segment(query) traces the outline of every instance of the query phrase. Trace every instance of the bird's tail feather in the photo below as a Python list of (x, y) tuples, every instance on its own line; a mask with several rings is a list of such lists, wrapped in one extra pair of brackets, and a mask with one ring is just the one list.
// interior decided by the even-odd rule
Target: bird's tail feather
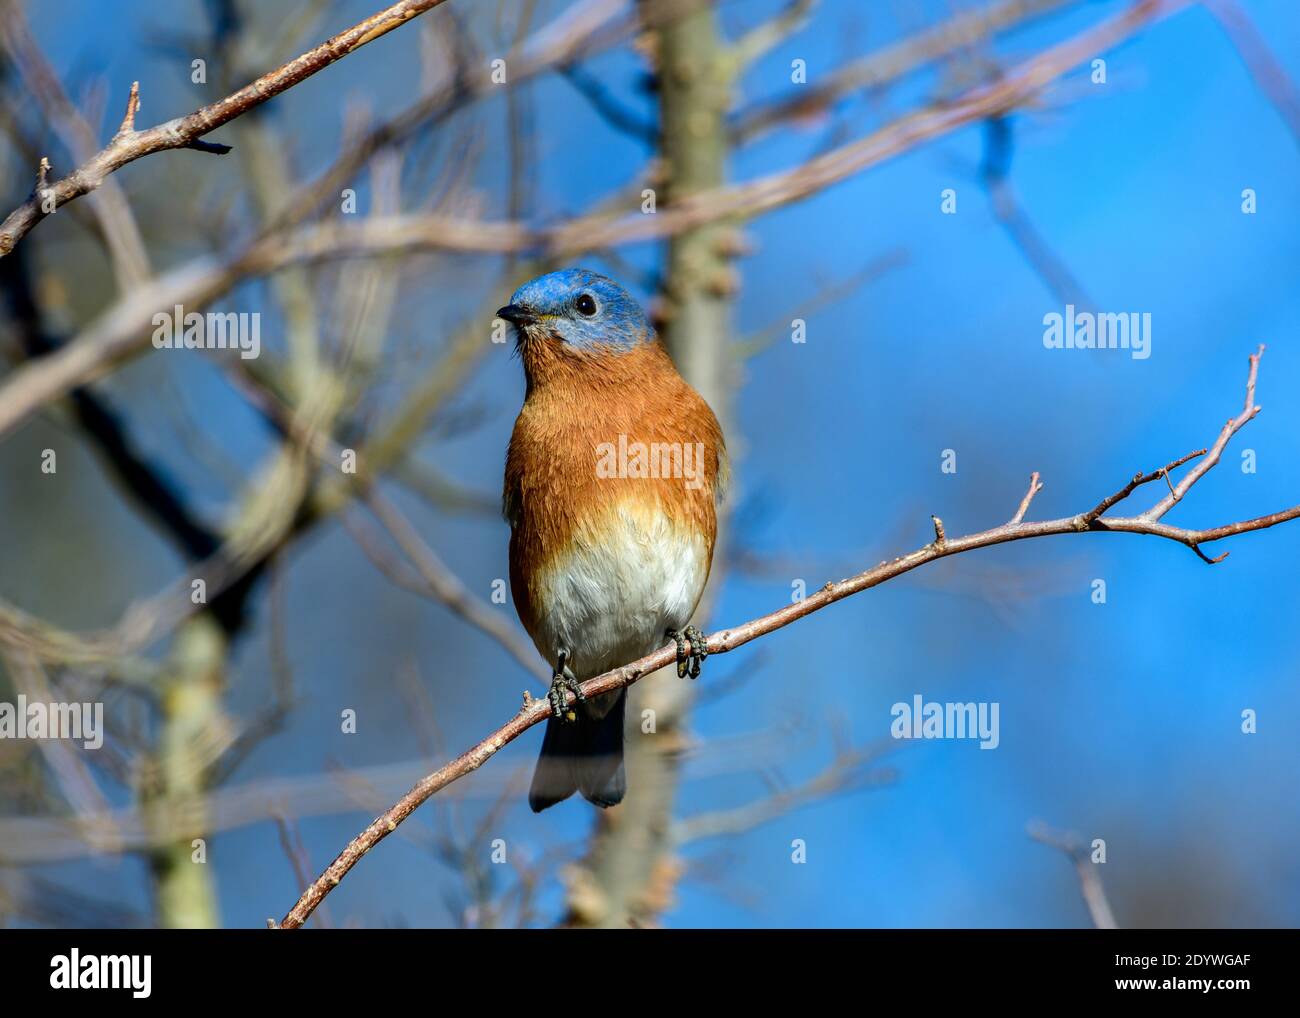
[(626, 689), (618, 689), (614, 702), (602, 716), (579, 707), (577, 721), (548, 720), (544, 739), (529, 794), (529, 804), (534, 812), (539, 812), (567, 798), (576, 791), (597, 806), (608, 807), (621, 802), (627, 789), (623, 758), (624, 724)]

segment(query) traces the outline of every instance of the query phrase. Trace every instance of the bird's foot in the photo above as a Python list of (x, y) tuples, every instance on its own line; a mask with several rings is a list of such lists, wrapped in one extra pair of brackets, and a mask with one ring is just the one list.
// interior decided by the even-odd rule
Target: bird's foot
[(576, 712), (568, 707), (567, 692), (573, 692), (577, 704), (585, 703), (587, 698), (578, 681), (567, 666), (568, 653), (561, 650), (548, 694), (552, 716), (558, 720), (577, 721)]
[[(677, 673), (680, 679), (689, 675), (691, 679), (696, 679), (700, 673), (703, 660), (709, 655), (709, 649), (706, 636), (699, 628), (693, 625), (689, 625), (680, 631), (670, 629), (666, 631), (666, 636), (675, 642), (677, 650)], [(685, 644), (690, 641), (691, 650), (688, 655)]]

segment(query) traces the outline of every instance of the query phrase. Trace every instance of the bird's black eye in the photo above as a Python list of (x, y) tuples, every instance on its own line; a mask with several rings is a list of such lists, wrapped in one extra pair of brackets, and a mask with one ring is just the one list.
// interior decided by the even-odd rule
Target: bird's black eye
[(597, 306), (593, 297), (589, 294), (584, 293), (579, 296), (575, 303), (576, 310), (581, 314), (587, 317), (595, 316), (597, 310)]

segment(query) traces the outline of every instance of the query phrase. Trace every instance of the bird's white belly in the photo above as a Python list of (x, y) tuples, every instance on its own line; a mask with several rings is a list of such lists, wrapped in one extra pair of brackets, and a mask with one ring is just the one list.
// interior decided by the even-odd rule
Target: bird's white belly
[(537, 624), (532, 635), (541, 653), (554, 664), (561, 649), (567, 651), (575, 677), (588, 678), (636, 659), (666, 643), (665, 630), (684, 628), (696, 607), (708, 575), (710, 550), (704, 538), (676, 525), (663, 513), (621, 508), (613, 513), (610, 526), (602, 529), (599, 542), (578, 540), (569, 554), (558, 557), (542, 574), (537, 587)]

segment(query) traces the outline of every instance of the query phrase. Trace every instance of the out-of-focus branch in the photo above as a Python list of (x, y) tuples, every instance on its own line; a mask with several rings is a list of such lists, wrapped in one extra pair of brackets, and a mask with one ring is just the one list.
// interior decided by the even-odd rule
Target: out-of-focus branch
[[(360, 135), (337, 157), (333, 164), (303, 189), (285, 207), (271, 227), (277, 230), (302, 221), (326, 200), (333, 199), (379, 150), (399, 143), (423, 127), (438, 124), (457, 111), (498, 90), (489, 68), (473, 72), (457, 73), (451, 81)], [(549, 24), (531, 34), (509, 61), (509, 82), (513, 87), (624, 39), (631, 24), (626, 0), (583, 0), (568, 7)]]
[[(1200, 551), (1200, 544), (1242, 533), (1265, 529), (1300, 517), (1300, 505), (1257, 518), (1197, 530), (1173, 527), (1145, 514), (1127, 517), (1107, 516), (1104, 510), (1142, 485), (1166, 477), (1173, 465), (1136, 476), (1128, 484), (1090, 509), (1069, 517), (1030, 523), (1023, 519), (1041, 486), (1035, 473), (1013, 516), (1005, 524), (980, 532), (955, 538), (948, 536), (941, 520), (934, 518), (935, 540), (918, 549), (849, 578), (827, 584), (808, 597), (738, 626), (724, 629), (706, 636), (710, 655), (726, 653), (784, 627), (823, 608), (941, 558), (999, 544), (1039, 537), (1094, 532), (1143, 534), (1173, 540), (1192, 548), (1207, 562), (1220, 562), (1224, 556), (1211, 560)], [(506, 745), (550, 716), (549, 702), (530, 698), (513, 718), (477, 744), (427, 776), (358, 835), (302, 895), (280, 924), (284, 928), (299, 927), (359, 860), (433, 794), (479, 768)], [(668, 645), (636, 661), (581, 683), (582, 692), (589, 697), (631, 685), (676, 660), (676, 646)], [(1252, 396), (1261, 349), (1250, 357), (1248, 391)], [(1193, 476), (1188, 486), (1204, 474), (1203, 470)]]
[[(232, 377), (267, 420), (302, 448), (330, 462), (336, 474), (320, 480), (296, 515), (291, 512), (298, 496), (294, 477), (272, 475), (272, 481), (291, 482), (277, 487), (264, 487), (265, 496), (260, 503), (268, 515), (242, 528), (250, 540), (224, 545), (155, 594), (130, 606), (115, 626), (96, 632), (80, 634), (67, 633), (0, 599), (0, 642), (35, 653), (41, 660), (73, 664), (92, 664), (110, 660), (119, 678), (141, 684), (155, 677), (157, 668), (130, 655), (158, 639), (197, 611), (189, 594), (194, 580), (203, 579), (213, 608), (220, 593), (237, 584), (249, 583), (286, 541), (342, 508), (355, 494), (403, 459), (431, 416), (458, 392), (466, 374), (486, 348), (479, 325), (499, 302), (494, 296), (449, 342), (443, 356), (405, 398), (397, 410), (358, 451), (358, 474), (341, 475), (338, 444), (305, 422), (257, 377), (236, 374)], [(532, 261), (519, 264), (494, 290), (510, 290), (548, 267)], [(234, 361), (245, 370), (254, 362)]]
[(1118, 929), (1117, 924), (1107, 898), (1096, 866), (1092, 863), (1081, 839), (1075, 833), (1056, 831), (1041, 822), (1029, 824), (1027, 831), (1030, 837), (1039, 842), (1062, 851), (1069, 857), (1078, 875), (1081, 893), (1094, 925), (1097, 929)]
[(1093, 303), (1068, 265), (1050, 246), (1021, 205), (1009, 177), (1013, 141), (1011, 118), (1000, 116), (989, 119), (986, 126), (985, 153), (980, 169), (980, 177), (988, 192), (994, 214), (1031, 267), (1058, 300), (1063, 304), (1072, 304), (1081, 309), (1094, 307)]
[[(144, 455), (133, 441), (126, 423), (111, 404), (85, 388), (76, 388), (69, 395), (73, 417), (94, 448), (98, 451), (132, 500), (137, 510), (159, 528), (188, 559), (204, 559), (216, 551), (221, 537), (196, 514), (175, 483), (160, 466)], [(30, 358), (38, 358), (58, 349), (61, 342), (47, 328), (33, 289), (26, 252), (20, 251), (0, 264), (0, 287), (22, 350)]]
[(839, 750), (829, 765), (809, 779), (794, 787), (777, 788), (764, 798), (729, 809), (706, 812), (675, 821), (672, 828), (671, 841), (677, 846), (714, 837), (738, 835), (759, 827), (802, 806), (864, 788), (891, 782), (894, 778), (893, 769), (872, 767), (890, 747), (878, 744), (861, 748)]
[[(296, 824), (289, 817), (277, 816), (276, 821), (282, 849), (291, 866), (296, 879), (303, 883), (307, 880), (311, 871), (310, 857)], [(321, 909), (313, 918), (319, 928), (328, 928), (332, 925), (325, 910)]]
[(392, 471), (393, 479), (410, 492), (417, 495), (433, 507), (446, 514), (485, 517), (498, 517), (500, 512), (500, 498), (498, 494), (466, 487), (452, 480), (430, 465), (412, 456), (397, 464)]
[(119, 630), (86, 634), (69, 633), (30, 614), (0, 598), (0, 643), (20, 651), (30, 652), (42, 661), (73, 665), (96, 665), (110, 662), (115, 679), (135, 688), (147, 688), (158, 673), (157, 666), (146, 660), (131, 656), (127, 648), (132, 642), (123, 635), (136, 632), (133, 626), (125, 622)]
[(231, 94), (188, 115), (139, 132), (134, 123), (140, 104), (138, 82), (132, 85), (122, 124), (110, 143), (67, 176), (42, 189), (8, 215), (0, 227), (0, 257), (6, 256), (39, 221), (62, 205), (98, 188), (107, 176), (132, 161), (157, 152), (188, 147), (222, 154), (227, 148), (202, 141), (203, 136), (292, 87), (368, 43), (443, 2), (439, 0), (400, 0)]
[[(551, 672), (534, 649), (500, 612), (494, 610), (476, 598), (423, 540), (407, 518), (375, 489), (371, 488), (364, 494), (364, 501), (417, 571), (419, 582), (416, 589), (440, 602), (456, 615), (493, 639), (528, 672), (545, 684), (550, 684)], [(366, 540), (359, 538), (363, 550), (374, 560), (380, 553)]]
[[(60, 739), (41, 739), (36, 741), (73, 816), (73, 821), (79, 828), (92, 830), (95, 838), (111, 846), (119, 840), (107, 818), (111, 808), (74, 743)], [(34, 656), (24, 652), (0, 650), (0, 656), (16, 689), (27, 696), (29, 702), (54, 703), (56, 698), (51, 689), (44, 671)]]
[(790, 35), (799, 31), (804, 25), (817, 0), (789, 0), (786, 6), (775, 16), (763, 22), (736, 39), (730, 46), (730, 56), (738, 71), (743, 70)]
[(863, 57), (775, 99), (761, 101), (740, 113), (732, 126), (733, 139), (743, 145), (789, 120), (821, 114), (846, 95), (882, 87), (988, 37), (1075, 4), (1079, 0), (1001, 0), (986, 6), (959, 13), (939, 24)]
[(1270, 50), (1266, 40), (1236, 0), (1202, 0), (1209, 11), (1217, 19), (1260, 89), (1273, 105), (1288, 127), (1297, 143), (1300, 144), (1300, 91), (1283, 66)]
[[(322, 773), (251, 779), (236, 783), (214, 782), (204, 800), (179, 802), (166, 815), (129, 805), (103, 813), (100, 823), (86, 824), (73, 815), (0, 816), (0, 871), (4, 867), (61, 862), (114, 853), (144, 852), (173, 842), (263, 823), (282, 816), (299, 819), (343, 815), (362, 809), (372, 815), (429, 771), (429, 757), (445, 755), (438, 740), (427, 739), (437, 722), (426, 710), (415, 723), (424, 755), (416, 760), (367, 767), (327, 768)], [(686, 754), (690, 779), (708, 779), (783, 766), (818, 743), (803, 726), (787, 724), (693, 745)], [(500, 800), (512, 788), (518, 794), (519, 779), (528, 775), (527, 769), (489, 771), (445, 790), (442, 798), (463, 802)], [(360, 806), (348, 790), (363, 787), (372, 795)]]
[(588, 103), (608, 126), (640, 142), (653, 144), (657, 137), (657, 132), (654, 124), (634, 111), (627, 108), (614, 97), (602, 82), (587, 73), (579, 64), (573, 63), (560, 67), (560, 73)]
[(750, 181), (691, 194), (652, 215), (633, 214), (576, 220), (542, 233), (547, 248), (563, 250), (578, 250), (662, 238), (696, 226), (738, 217), (751, 218), (804, 198), (951, 130), (1011, 110), (1036, 96), (1043, 87), (1081, 63), (1114, 46), (1136, 32), (1186, 7), (1192, 0), (1141, 0), (1124, 12), (1018, 65), (997, 81), (977, 87), (952, 100), (904, 117), (867, 137), (832, 150), (797, 167)]
[(27, 871), (2, 870), (0, 874), (0, 919), (15, 916), (40, 924), (57, 928), (111, 929), (148, 928), (151, 924), (147, 917), (131, 908), (84, 895)]
[(1037, 94), (1049, 82), (1155, 21), (1185, 7), (1192, 0), (1142, 0), (1127, 11), (1023, 63), (997, 82), (977, 88), (952, 101), (905, 117), (863, 139), (832, 150), (793, 169), (735, 185), (716, 187), (681, 197), (652, 215), (600, 211), (539, 229), (511, 221), (482, 221), (443, 215), (377, 216), (356, 224), (333, 221), (260, 238), (228, 261), (195, 260), (153, 280), (107, 311), (62, 350), (14, 372), (0, 388), (0, 436), (54, 397), (96, 378), (148, 344), (147, 326), (155, 309), (180, 303), (189, 308), (205, 305), (248, 275), (265, 273), (305, 260), (445, 249), (490, 253), (535, 252), (539, 261), (551, 261), (584, 251), (663, 238), (728, 219), (752, 218), (804, 198), (945, 133), (1014, 108)]
[[(289, 198), (266, 230), (227, 259), (202, 257), (176, 267), (157, 280), (131, 291), (59, 350), (14, 372), (0, 389), (0, 409), (16, 398), (19, 419), (69, 387), (96, 379), (145, 346), (153, 312), (180, 304), (197, 311), (233, 288), (243, 277), (276, 270), (300, 258), (278, 263), (267, 256), (281, 245), (276, 236), (293, 227), (357, 174), (373, 156), (411, 136), (418, 128), (438, 121), (496, 89), (487, 71), (472, 77), (457, 79), (353, 140), (328, 169)], [(526, 41), (510, 65), (510, 80), (514, 85), (624, 38), (631, 23), (624, 0), (586, 0), (573, 5)], [(409, 248), (403, 242), (387, 246), (386, 254), (399, 254)], [(512, 274), (507, 289), (524, 280)], [(0, 422), (0, 433), (9, 426)]]
[(909, 256), (906, 249), (896, 248), (872, 259), (856, 271), (843, 278), (829, 283), (797, 305), (772, 318), (771, 322), (754, 333), (732, 344), (731, 355), (738, 359), (754, 357), (783, 339), (789, 339), (792, 318), (807, 319), (843, 300), (867, 284), (906, 264)]

